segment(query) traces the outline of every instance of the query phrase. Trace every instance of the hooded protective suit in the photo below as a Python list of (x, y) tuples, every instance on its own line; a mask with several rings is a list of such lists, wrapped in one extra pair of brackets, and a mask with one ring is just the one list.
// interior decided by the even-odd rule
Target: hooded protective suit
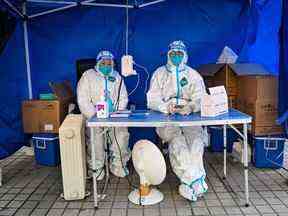
[[(185, 45), (180, 41), (175, 41), (169, 46), (168, 59), (167, 65), (160, 67), (155, 71), (151, 80), (150, 88), (147, 94), (148, 108), (168, 114), (171, 113), (171, 104), (178, 104), (184, 106), (179, 113), (183, 114), (189, 114), (192, 112), (200, 112), (201, 100), (202, 95), (206, 93), (204, 82), (200, 74), (196, 71), (186, 65), (188, 58)], [(169, 154), (170, 160), (173, 170), (180, 179), (182, 184), (179, 186), (179, 193), (187, 199), (194, 201), (204, 193), (206, 192), (208, 188), (205, 182), (205, 177), (206, 175), (203, 164), (203, 160), (204, 146), (208, 140), (206, 131), (201, 127), (167, 127), (163, 128), (157, 128), (157, 132), (161, 139), (169, 144)], [(170, 54), (171, 51), (184, 53), (181, 63), (177, 66), (172, 63), (179, 60), (171, 59)]]
[[(110, 107), (109, 106), (110, 111), (115, 110), (123, 110), (127, 108), (128, 98), (125, 85), (120, 76), (117, 72), (113, 70), (113, 64), (111, 72), (106, 69), (101, 72), (100, 62), (104, 60), (113, 60), (113, 55), (107, 51), (101, 51), (97, 57), (97, 64), (94, 69), (90, 69), (84, 72), (78, 83), (77, 90), (77, 95), (78, 103), (81, 113), (88, 119), (96, 114), (95, 104), (105, 99)], [(125, 177), (128, 173), (128, 169), (126, 169), (126, 164), (130, 157), (131, 153), (128, 147), (129, 135), (127, 128), (119, 127), (121, 128), (115, 128), (108, 132), (109, 140), (111, 140), (110, 151), (112, 160), (110, 162), (110, 169), (113, 174), (119, 177)], [(94, 130), (95, 136), (95, 140), (94, 140), (96, 148), (96, 173), (99, 180), (103, 178), (105, 173), (104, 168), (104, 142), (103, 128), (97, 128)], [(88, 163), (91, 168), (91, 146), (89, 142), (87, 142), (88, 152)], [(87, 129), (87, 137), (90, 137), (90, 131)], [(121, 156), (120, 155), (118, 144), (121, 150)], [(121, 162), (122, 157), (124, 167), (124, 169)], [(119, 89), (121, 81), (121, 89)]]

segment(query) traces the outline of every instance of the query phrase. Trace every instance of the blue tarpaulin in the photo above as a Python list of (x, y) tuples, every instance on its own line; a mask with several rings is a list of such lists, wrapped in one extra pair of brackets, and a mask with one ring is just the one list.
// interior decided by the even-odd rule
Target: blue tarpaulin
[[(202, 64), (215, 62), (225, 45), (231, 47), (239, 56), (239, 62), (254, 62), (262, 64), (273, 73), (278, 74), (279, 45), (278, 40), (278, 33), (281, 21), (281, 0), (255, 0), (250, 7), (248, 0), (184, 0), (180, 1), (168, 0), (157, 5), (140, 9), (130, 9), (129, 46), (129, 52), (137, 63), (146, 67), (150, 76), (157, 67), (166, 62), (167, 45), (174, 40), (182, 40), (188, 45), (189, 65), (196, 67)], [(29, 47), (31, 62), (33, 93), (35, 99), (40, 93), (49, 91), (48, 82), (69, 79), (76, 87), (76, 70), (75, 63), (77, 59), (88, 58), (94, 58), (100, 50), (105, 49), (111, 50), (116, 57), (117, 66), (119, 70), (120, 57), (125, 53), (125, 9), (113, 8), (79, 6), (65, 11), (33, 19), (28, 22)], [(1, 101), (0, 126), (1, 124), (0, 139), (1, 148), (12, 147), (8, 154), (12, 153), (17, 148), (15, 143), (21, 143), (25, 141), (22, 132), (20, 107), (21, 101), (28, 98), (22, 22), (20, 18), (16, 29), (0, 57), (1, 89), (0, 97)], [(141, 81), (140, 86), (134, 94), (129, 97), (129, 102), (135, 104), (137, 109), (146, 108), (145, 85), (146, 74), (141, 68), (136, 68), (140, 74)], [(139, 129), (132, 131), (136, 133), (132, 138), (133, 142), (138, 139), (149, 135), (152, 140), (155, 135), (151, 130), (143, 129), (144, 133), (140, 133)], [(36, 12), (43, 11), (48, 6), (35, 4), (31, 7), (32, 3), (28, 3), (28, 12)], [(124, 78), (129, 92), (134, 88), (137, 77)], [(120, 4), (124, 1), (112, 1)], [(0, 159), (4, 155), (0, 152)]]

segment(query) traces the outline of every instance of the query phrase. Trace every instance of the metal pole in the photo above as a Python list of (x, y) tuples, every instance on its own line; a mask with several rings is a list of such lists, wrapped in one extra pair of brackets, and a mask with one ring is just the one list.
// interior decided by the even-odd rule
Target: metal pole
[(0, 188), (2, 185), (2, 167), (0, 167)]
[(77, 3), (72, 3), (74, 4), (71, 4), (67, 6), (62, 7), (54, 9), (39, 13), (29, 16), (28, 15), (29, 19), (30, 19), (41, 16), (49, 14), (60, 11), (66, 10), (70, 8), (78, 6), (77, 5)]
[[(127, 6), (126, 11), (126, 24), (125, 39), (125, 47), (126, 45), (125, 50), (125, 54), (128, 55), (129, 41), (129, 9)], [(128, 0), (127, 0), (127, 4), (126, 4), (128, 7)]]
[(82, 5), (89, 6), (104, 7), (110, 7), (125, 8), (134, 8), (134, 6), (130, 5), (113, 4), (97, 3), (92, 3), (86, 2), (88, 3), (84, 2), (80, 4)]
[(10, 8), (22, 18), (24, 18), (24, 15), (11, 3), (7, 0), (3, 0), (3, 2), (7, 4)]
[(104, 187), (102, 193), (102, 199), (104, 199), (106, 195), (105, 195), (107, 188), (109, 180), (109, 164), (110, 150), (107, 137), (109, 132), (107, 131), (105, 131), (104, 136), (104, 153), (106, 154), (105, 157), (105, 167), (106, 171), (105, 175), (106, 175)]
[(246, 202), (245, 206), (248, 207), (249, 207), (249, 192), (248, 183), (249, 185), (248, 178), (248, 141), (247, 132), (248, 134), (247, 129), (247, 124), (246, 122), (243, 126), (244, 138), (244, 170), (245, 186), (245, 192)]
[(153, 5), (159, 3), (166, 1), (167, 0), (157, 0), (152, 2), (146, 3), (139, 5), (139, 8), (143, 8), (144, 7)]
[(223, 137), (224, 153), (224, 174), (223, 179), (226, 179), (227, 171), (227, 125), (225, 125), (227, 124), (223, 125)]
[(65, 4), (69, 5), (77, 3), (77, 2), (70, 1), (72, 2), (65, 1), (61, 1), (45, 0), (27, 0), (27, 2), (35, 3), (39, 3), (52, 4)]
[(98, 208), (98, 200), (97, 183), (96, 164), (95, 151), (96, 153), (95, 140), (95, 131), (93, 127), (90, 127), (90, 136), (91, 154), (92, 165), (93, 177), (93, 188), (94, 204), (94, 208)]
[[(28, 29), (27, 20), (26, 18), (23, 22), (24, 37), (25, 55), (26, 64), (27, 78), (28, 85), (29, 99), (32, 99), (33, 97), (32, 87), (31, 74), (30, 56), (29, 53), (29, 46)], [(26, 17), (26, 2), (24, 2), (22, 6), (23, 13)]]

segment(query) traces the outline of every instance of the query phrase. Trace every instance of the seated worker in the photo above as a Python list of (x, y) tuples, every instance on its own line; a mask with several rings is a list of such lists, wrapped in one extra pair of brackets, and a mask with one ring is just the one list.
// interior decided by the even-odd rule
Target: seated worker
[[(125, 110), (128, 102), (128, 98), (125, 85), (120, 76), (114, 69), (114, 56), (108, 51), (101, 51), (97, 57), (97, 63), (95, 67), (84, 72), (78, 83), (77, 90), (77, 97), (79, 108), (82, 114), (88, 119), (96, 114), (95, 104), (105, 99), (109, 106), (109, 111)], [(124, 177), (129, 174), (126, 164), (130, 158), (131, 153), (128, 147), (129, 136), (128, 129), (123, 127), (119, 127), (108, 131), (108, 141), (111, 140), (110, 151), (111, 155), (110, 166), (110, 170), (116, 177)], [(95, 142), (96, 150), (95, 154), (96, 160), (96, 175), (98, 180), (103, 179), (105, 174), (104, 165), (105, 154), (104, 153), (104, 135), (100, 132), (103, 132), (103, 128), (94, 128), (95, 140), (91, 140)], [(91, 159), (91, 145), (86, 141), (88, 152), (88, 163), (91, 169), (92, 168)], [(90, 131), (87, 131), (87, 135), (89, 136)], [(120, 148), (122, 152), (118, 152)]]
[[(198, 72), (187, 66), (188, 57), (184, 43), (181, 41), (175, 41), (169, 45), (168, 60), (167, 64), (158, 68), (154, 73), (151, 80), (150, 88), (147, 95), (148, 108), (167, 114), (175, 114), (188, 115), (193, 112), (200, 112), (201, 100), (202, 95), (206, 93), (205, 86), (202, 77)], [(196, 201), (198, 197), (200, 197), (207, 191), (208, 187), (205, 181), (206, 174), (204, 169), (203, 162), (204, 145), (207, 140), (207, 135), (202, 127), (172, 127), (156, 128), (157, 133), (162, 140), (168, 143), (170, 161), (173, 170), (181, 181), (179, 188), (179, 193), (185, 198), (192, 201)]]

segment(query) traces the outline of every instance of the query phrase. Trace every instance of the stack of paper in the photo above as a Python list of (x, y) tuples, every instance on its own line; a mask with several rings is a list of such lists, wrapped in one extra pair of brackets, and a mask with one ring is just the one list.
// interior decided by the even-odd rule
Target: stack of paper
[(121, 111), (117, 111), (110, 114), (110, 117), (113, 118), (123, 118), (127, 117), (126, 118), (130, 116), (131, 112), (130, 110), (119, 110)]

